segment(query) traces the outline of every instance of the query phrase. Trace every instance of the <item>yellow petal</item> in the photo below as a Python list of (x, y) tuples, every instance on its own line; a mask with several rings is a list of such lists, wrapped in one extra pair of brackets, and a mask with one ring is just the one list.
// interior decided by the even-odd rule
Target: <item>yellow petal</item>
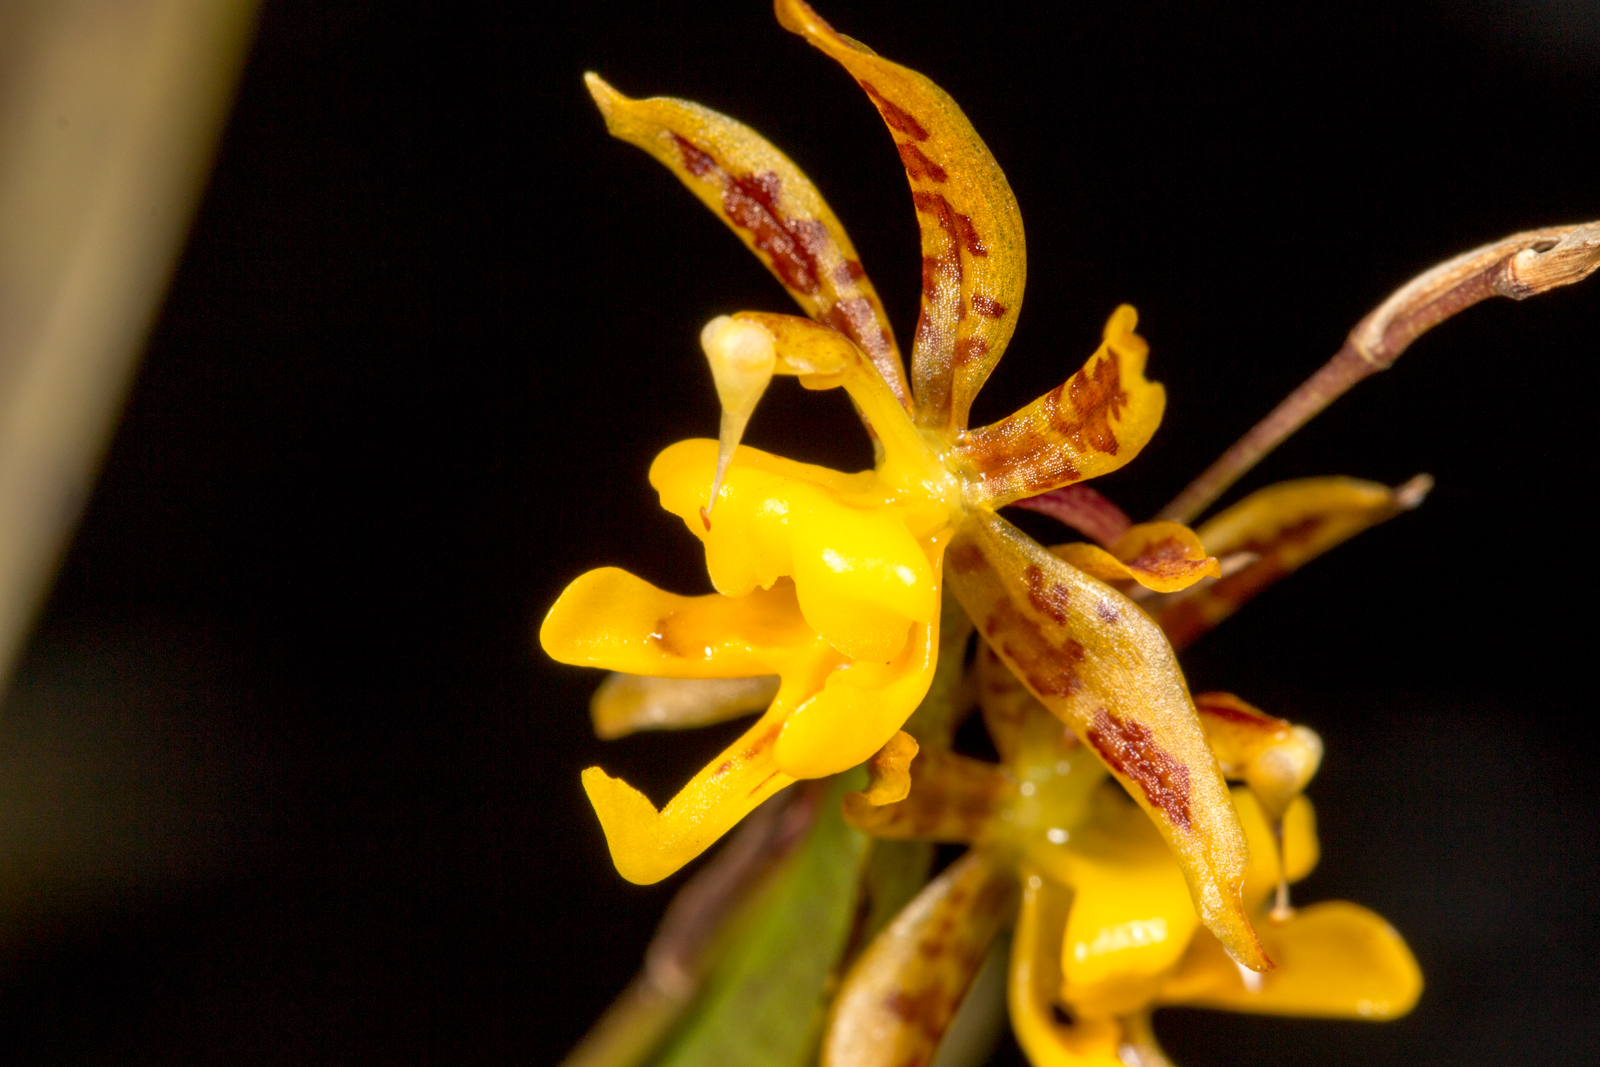
[(1207, 555), (1197, 535), (1179, 523), (1152, 522), (1131, 527), (1110, 551), (1091, 544), (1075, 543), (1050, 547), (1052, 553), (1086, 573), (1107, 582), (1130, 581), (1157, 592), (1172, 592), (1186, 588), (1208, 576), (1215, 577), (1220, 573), (1219, 560)]
[(1026, 279), (1023, 226), (1015, 198), (997, 163), (953, 100), (926, 77), (885, 59), (832, 29), (802, 0), (776, 0), (778, 21), (845, 67), (867, 93), (890, 129), (912, 188), (917, 220), (922, 233), (923, 299), (913, 352), (913, 379), (919, 424), (952, 433), (965, 427), (969, 406), (1012, 336)]
[(1130, 1014), (1150, 1004), (1170, 970), (1182, 957), (1199, 923), (1183, 875), (1157, 829), (1143, 813), (1112, 791), (1103, 790), (1095, 798), (1092, 817), (1059, 848), (1048, 874), (1071, 887), (1074, 894), (1061, 946), (1062, 1000), (1075, 1014), (1093, 1019)]
[[(1280, 874), (1277, 840), (1256, 797), (1248, 789), (1236, 788), (1231, 791), (1237, 814), (1249, 845), (1250, 860), (1242, 896), (1249, 914), (1258, 914), (1276, 891)], [(1314, 809), (1307, 797), (1301, 796), (1293, 800), (1283, 818), (1283, 876), (1287, 882), (1294, 883), (1308, 875), (1320, 859), (1320, 847), (1316, 832)]]
[(660, 812), (640, 791), (594, 766), (583, 771), (582, 783), (601, 823), (616, 870), (629, 882), (649, 885), (671, 875), (702, 852), (763, 801), (796, 780), (780, 771), (773, 751), (784, 715), (780, 703), (702, 770)]
[(1027, 688), (1099, 755), (1154, 821), (1180, 859), (1197, 912), (1243, 963), (1261, 970), (1269, 967), (1239, 901), (1246, 861), (1245, 842), (1216, 761), (1210, 752), (1171, 648), (1149, 618), (1117, 591), (1062, 562), (999, 517), (980, 510), (958, 530), (946, 555), (952, 587), (981, 633)]
[(1015, 782), (1000, 766), (929, 746), (920, 750), (909, 765), (910, 788), (907, 796), (897, 802), (880, 806), (861, 793), (846, 794), (842, 807), (846, 820), (859, 829), (878, 838), (970, 843), (983, 839), (994, 830), (1000, 807), (1015, 792)]
[(895, 395), (908, 404), (910, 396), (898, 351), (879, 298), (864, 273), (846, 231), (808, 178), (785, 156), (754, 131), (732, 119), (694, 103), (668, 98), (633, 100), (622, 95), (594, 74), (587, 74), (587, 84), (613, 135), (640, 147), (666, 166), (757, 254), (807, 314), (847, 335), (863, 349)]
[(1272, 817), (1280, 816), (1292, 799), (1304, 789), (1319, 768), (1324, 746), (1319, 736), (1309, 729), (1268, 715), (1229, 693), (1205, 693), (1194, 698), (1207, 739), (1228, 777), (1246, 781)]
[(929, 689), (938, 657), (938, 621), (912, 625), (910, 638), (894, 660), (886, 664), (858, 661), (831, 671), (818, 692), (788, 715), (774, 753), (781, 769), (798, 778), (815, 778), (844, 771), (867, 760), (903, 726)]
[(1143, 377), (1148, 345), (1134, 330), (1138, 317), (1132, 308), (1124, 304), (1109, 318), (1101, 346), (1085, 365), (1065, 383), (1001, 421), (961, 435), (956, 450), (970, 472), (973, 501), (991, 509), (1118, 469), (1135, 457), (1154, 434), (1165, 408), (1165, 389)]
[(1075, 1020), (1057, 1009), (1062, 984), (1061, 953), (1072, 891), (1025, 867), (1022, 879), (1022, 897), (1013, 943), (1007, 1002), (1015, 1036), (1033, 1067), (1127, 1067), (1118, 1054), (1124, 1034), (1117, 1020), (1102, 1018)]
[(970, 851), (936, 878), (878, 935), (849, 972), (835, 998), (822, 1051), (822, 1067), (894, 1067), (927, 1063), (984, 959), (988, 947), (1013, 906), (1016, 885), (1008, 870), (980, 851)]
[(1424, 985), (1420, 969), (1400, 935), (1380, 916), (1356, 904), (1340, 901), (1304, 906), (1283, 924), (1262, 927), (1262, 938), (1279, 967), (1260, 978), (1258, 992), (1247, 989), (1239, 973), (1214, 939), (1198, 935), (1178, 972), (1162, 995), (1162, 1002), (1256, 1013), (1380, 1020), (1397, 1018), (1412, 1009)]
[(609, 740), (647, 729), (683, 729), (713, 724), (765, 709), (776, 695), (779, 679), (774, 676), (696, 679), (650, 677), (614, 672), (603, 681), (591, 700), (591, 716), (597, 737)]
[(1256, 492), (1205, 523), (1197, 531), (1207, 551), (1220, 557), (1240, 553), (1253, 553), (1257, 558), (1231, 575), (1196, 589), (1158, 612), (1158, 620), (1174, 646), (1181, 649), (1205, 633), (1271, 584), (1358, 533), (1419, 504), (1432, 483), (1425, 475), (1394, 488), (1348, 478), (1319, 478), (1279, 483)]
[(848, 796), (860, 796), (868, 805), (881, 806), (903, 801), (909, 793), (911, 784), (910, 764), (919, 751), (919, 745), (910, 735), (898, 730), (895, 735), (868, 761), (869, 785), (867, 789)]
[(928, 623), (937, 616), (939, 588), (932, 564), (902, 515), (880, 491), (871, 507), (873, 475), (848, 476), (740, 446), (727, 472), (711, 529), (706, 529), (699, 513), (716, 466), (717, 444), (706, 439), (674, 443), (656, 458), (649, 475), (665, 509), (681, 517), (687, 528), (703, 541), (712, 584), (724, 595), (740, 596), (772, 585), (779, 577), (793, 576), (800, 611), (808, 624), (847, 656), (884, 663), (905, 647), (911, 623)]
[(913, 497), (923, 497), (948, 509), (960, 508), (960, 487), (944, 464), (938, 450), (914, 424), (855, 343), (834, 329), (795, 316), (756, 312), (740, 312), (731, 321), (759, 327), (771, 338), (775, 373), (798, 376), (803, 387), (813, 390), (845, 388), (879, 444), (880, 454), (875, 473), (884, 488)]
[(564, 590), (541, 625), (540, 642), (546, 653), (559, 662), (663, 677), (716, 678), (766, 675), (795, 668), (797, 661), (817, 658), (820, 641), (801, 616), (791, 582), (738, 597), (719, 596), (684, 597), (666, 592), (618, 568), (601, 568), (582, 575)]

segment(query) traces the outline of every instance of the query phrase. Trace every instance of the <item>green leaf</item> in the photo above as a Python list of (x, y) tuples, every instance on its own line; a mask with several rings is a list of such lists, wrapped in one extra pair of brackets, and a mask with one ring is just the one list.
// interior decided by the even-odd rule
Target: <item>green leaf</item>
[(864, 787), (865, 773), (859, 768), (831, 779), (817, 819), (807, 838), (747, 909), (709, 977), (692, 1013), (655, 1060), (656, 1067), (808, 1067), (815, 1057), (834, 975), (855, 923), (863, 867), (869, 854), (869, 838), (845, 824), (839, 810), (843, 792)]

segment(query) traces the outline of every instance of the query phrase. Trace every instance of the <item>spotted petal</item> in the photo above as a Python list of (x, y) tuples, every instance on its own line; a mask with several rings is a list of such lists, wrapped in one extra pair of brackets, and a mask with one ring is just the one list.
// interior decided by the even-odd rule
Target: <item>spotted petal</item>
[(871, 944), (848, 974), (835, 1000), (822, 1053), (822, 1067), (905, 1067), (929, 1063), (943, 1034), (984, 959), (988, 947), (1015, 904), (1015, 883), (1011, 874), (984, 851), (969, 852), (928, 885)]
[(1107, 582), (1131, 581), (1156, 592), (1172, 592), (1186, 588), (1208, 576), (1215, 577), (1220, 573), (1219, 560), (1208, 555), (1196, 534), (1180, 524), (1168, 522), (1152, 522), (1131, 527), (1109, 551), (1098, 546), (1084, 543), (1074, 543), (1051, 547), (1051, 552), (1086, 573)]
[(1248, 553), (1255, 558), (1227, 576), (1188, 592), (1173, 602), (1155, 609), (1160, 625), (1176, 648), (1183, 648), (1218, 624), (1271, 584), (1362, 531), (1419, 504), (1433, 483), (1425, 474), (1395, 488), (1349, 478), (1336, 477), (1308, 479), (1275, 484), (1252, 494), (1203, 524), (1197, 532), (1207, 551), (1219, 557)]
[(640, 147), (670, 169), (688, 189), (717, 214), (766, 265), (808, 315), (842, 332), (862, 348), (899, 400), (909, 405), (910, 395), (900, 357), (881, 303), (841, 223), (803, 172), (759, 134), (735, 120), (697, 104), (670, 98), (628, 99), (592, 73), (585, 80), (613, 135)]
[(1114, 312), (1105, 327), (1102, 345), (1083, 367), (1063, 384), (1000, 422), (960, 435), (956, 450), (968, 469), (975, 501), (991, 509), (1110, 472), (1131, 461), (1152, 437), (1164, 413), (1165, 389), (1143, 377), (1148, 345), (1134, 330), (1138, 318), (1133, 308), (1123, 305)]
[(841, 64), (863, 88), (889, 127), (911, 186), (922, 242), (922, 304), (913, 351), (912, 375), (919, 424), (952, 433), (965, 427), (970, 406), (1013, 333), (1026, 279), (1023, 228), (1014, 195), (994, 158), (953, 100), (925, 76), (881, 57), (827, 25), (803, 0), (777, 0), (776, 10), (780, 23)]
[(1246, 845), (1216, 761), (1210, 752), (1171, 648), (1155, 625), (1125, 596), (1057, 559), (998, 516), (980, 510), (959, 529), (946, 554), (952, 588), (987, 641), (1029, 690), (1096, 752), (1150, 816), (1180, 860), (1197, 912), (1239, 960), (1256, 969), (1270, 968), (1239, 901), (1246, 863)]

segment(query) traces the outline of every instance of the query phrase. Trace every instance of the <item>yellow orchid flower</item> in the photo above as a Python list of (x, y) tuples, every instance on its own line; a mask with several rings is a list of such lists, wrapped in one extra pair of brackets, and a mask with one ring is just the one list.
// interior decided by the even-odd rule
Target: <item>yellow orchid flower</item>
[[(1061, 386), (994, 425), (968, 428), (969, 407), (1010, 340), (1020, 308), (1026, 263), (1019, 210), (1000, 168), (954, 102), (932, 82), (837, 33), (800, 0), (777, 0), (778, 20), (845, 67), (886, 121), (909, 181), (922, 238), (922, 299), (907, 381), (889, 325), (844, 230), (807, 178), (763, 138), (733, 120), (682, 100), (630, 100), (591, 74), (588, 83), (612, 133), (649, 151), (730, 225), (814, 320), (760, 312), (715, 318), (700, 337), (724, 408), (719, 440), (681, 441), (658, 456), (649, 474), (662, 502), (704, 545), (714, 595), (679, 597), (612, 567), (577, 578), (549, 611), (539, 638), (554, 659), (653, 678), (715, 680), (779, 679), (763, 716), (659, 810), (630, 785), (591, 767), (583, 777), (619, 872), (634, 882), (654, 882), (680, 869), (764, 800), (797, 780), (831, 775), (864, 762), (893, 737), (928, 691), (937, 658), (943, 578), (1016, 674), (1108, 764), (1174, 849), (1201, 917), (1238, 959), (1257, 970), (1270, 967), (1242, 909), (1247, 843), (1170, 647), (1155, 623), (1102, 577), (1169, 594), (1220, 571), (1191, 531), (1173, 522), (1134, 528), (1116, 545), (1058, 559), (996, 514), (997, 508), (1110, 472), (1136, 457), (1164, 412), (1164, 390), (1144, 377), (1147, 348), (1126, 305), (1110, 315), (1099, 350)], [(874, 438), (878, 459), (873, 470), (848, 475), (738, 445), (749, 416), (773, 374), (796, 375), (807, 389), (845, 388)], [(748, 711), (747, 702), (714, 700), (731, 715)]]
[(1196, 697), (1208, 741), (1229, 777), (1245, 782), (1231, 793), (1251, 850), (1243, 901), (1277, 967), (1266, 975), (1243, 969), (1199, 923), (1176, 858), (1148, 819), (1108, 778), (1105, 764), (1020, 684), (990, 647), (984, 646), (977, 662), (978, 690), (986, 727), (1003, 759), (998, 765), (903, 741), (872, 762), (872, 786), (844, 798), (846, 819), (876, 837), (970, 843), (973, 847), (925, 888), (856, 960), (833, 1003), (821, 1060), (823, 1067), (880, 1067), (929, 1062), (1000, 928), (1016, 914), (1006, 997), (1016, 1038), (1035, 1067), (1108, 1067), (1167, 1063), (1151, 1029), (1151, 1010), (1164, 1005), (1193, 1005), (1245, 1012), (1381, 1020), (1409, 1012), (1422, 990), (1421, 971), (1400, 936), (1377, 915), (1345, 901), (1290, 908), (1286, 886), (1308, 874), (1319, 858), (1312, 808), (1301, 792), (1321, 761), (1321, 742), (1310, 730), (1266, 715), (1227, 693)]

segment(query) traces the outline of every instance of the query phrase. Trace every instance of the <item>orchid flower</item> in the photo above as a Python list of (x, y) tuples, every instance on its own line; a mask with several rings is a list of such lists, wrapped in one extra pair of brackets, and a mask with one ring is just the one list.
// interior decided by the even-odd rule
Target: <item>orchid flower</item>
[[(803, 173), (758, 134), (730, 118), (683, 100), (631, 100), (592, 74), (587, 82), (612, 134), (647, 150), (736, 232), (808, 316), (745, 311), (708, 322), (700, 338), (723, 411), (718, 439), (678, 441), (649, 470), (661, 502), (703, 545), (714, 594), (679, 597), (614, 567), (572, 581), (545, 618), (539, 640), (558, 661), (610, 670), (591, 707), (601, 737), (761, 716), (659, 810), (635, 788), (592, 766), (582, 776), (620, 874), (645, 884), (675, 873), (760, 806), (760, 815), (687, 885), (660, 933), (647, 972), (569, 1063), (719, 1062), (809, 1063), (820, 1039), (824, 1063), (845, 1067), (928, 1063), (996, 934), (1015, 922), (1008, 1001), (1019, 1040), (1037, 1065), (1164, 1063), (1148, 1019), (1160, 1004), (1387, 1019), (1407, 1012), (1422, 988), (1416, 961), (1384, 920), (1350, 903), (1291, 907), (1287, 888), (1317, 862), (1314, 818), (1303, 791), (1322, 757), (1318, 736), (1224, 694), (1191, 695), (1175, 655), (1273, 582), (1362, 530), (1418, 505), (1432, 482), (1423, 474), (1396, 488), (1338, 477), (1271, 485), (1191, 530), (1191, 523), (1264, 454), (1354, 383), (1391, 363), (1422, 331), (1491, 294), (1520, 298), (1579, 280), (1600, 267), (1600, 224), (1515, 234), (1422, 274), (1361, 323), (1335, 357), (1150, 522), (1137, 524), (1083, 482), (1131, 462), (1163, 417), (1164, 390), (1144, 377), (1148, 350), (1129, 306), (1112, 312), (1097, 351), (1059, 387), (994, 425), (970, 428), (967, 413), (1013, 334), (1026, 271), (1021, 216), (1004, 174), (954, 102), (928, 79), (835, 32), (801, 0), (775, 0), (779, 21), (844, 67), (884, 118), (909, 181), (922, 244), (922, 293), (908, 376), (883, 308), (841, 224)], [(739, 443), (760, 397), (777, 374), (848, 393), (876, 448), (873, 470), (848, 474), (775, 456)], [(1053, 515), (1092, 540), (1046, 549), (997, 513), (1010, 504)], [(952, 732), (976, 692), (1000, 764), (952, 753)], [(968, 853), (920, 890), (932, 841), (969, 843)], [(753, 1017), (772, 1029), (763, 1045), (743, 1032)], [(974, 682), (965, 663), (974, 628), (979, 636)]]
[(1015, 915), (1007, 993), (1013, 1030), (1036, 1067), (1116, 1067), (1164, 1063), (1149, 1016), (1160, 1005), (1193, 1005), (1247, 1012), (1383, 1020), (1408, 1012), (1422, 990), (1421, 971), (1400, 936), (1381, 918), (1355, 904), (1328, 901), (1297, 910), (1288, 903), (1287, 885), (1309, 874), (1319, 857), (1312, 808), (1301, 792), (1321, 761), (1321, 742), (1313, 732), (1263, 713), (1228, 693), (1204, 694), (1195, 698), (1209, 744), (1228, 776), (1244, 782), (1231, 793), (1251, 850), (1243, 901), (1276, 967), (1265, 975), (1240, 967), (1199, 923), (1174, 855), (1149, 821), (1108, 778), (1105, 765), (1030, 693), (987, 645), (975, 665), (982, 716), (1003, 762), (987, 763), (937, 748), (902, 746), (873, 760), (871, 787), (844, 797), (846, 820), (878, 838), (968, 843), (974, 847), (925, 887), (856, 960), (834, 1000), (822, 1056), (823, 1067), (882, 1067), (930, 1061), (1000, 927)]
[[(847, 69), (886, 121), (910, 183), (923, 244), (922, 301), (907, 381), (889, 325), (844, 230), (805, 175), (757, 134), (732, 120), (681, 100), (629, 100), (592, 75), (588, 84), (613, 133), (648, 150), (729, 223), (812, 318), (750, 312), (712, 320), (701, 337), (723, 408), (720, 440), (681, 441), (658, 456), (649, 473), (663, 505), (703, 542), (714, 595), (677, 597), (613, 567), (592, 571), (572, 582), (549, 612), (539, 635), (545, 651), (561, 661), (656, 678), (735, 679), (777, 675), (780, 684), (761, 718), (658, 811), (637, 789), (592, 767), (583, 777), (618, 869), (629, 880), (652, 883), (680, 869), (764, 800), (797, 780), (832, 775), (863, 763), (893, 737), (928, 691), (937, 658), (941, 590), (947, 561), (954, 592), (1007, 663), (1106, 763), (1144, 808), (1178, 857), (1201, 918), (1248, 967), (1270, 967), (1242, 909), (1247, 846), (1178, 665), (1159, 628), (1122, 593), (1093, 576), (1113, 573), (1165, 593), (1221, 572), (1191, 531), (1170, 521), (1133, 529), (1110, 551), (1069, 563), (1049, 554), (996, 513), (999, 507), (1111, 472), (1135, 458), (1164, 413), (1164, 390), (1144, 377), (1147, 348), (1126, 305), (1110, 315), (1099, 350), (1062, 385), (997, 424), (968, 428), (969, 407), (1006, 347), (1020, 310), (1026, 262), (1019, 210), (1000, 168), (954, 102), (929, 80), (838, 34), (800, 0), (779, 0), (778, 19)], [(796, 375), (808, 389), (845, 388), (875, 439), (875, 469), (850, 475), (765, 454), (737, 442), (773, 374)]]

